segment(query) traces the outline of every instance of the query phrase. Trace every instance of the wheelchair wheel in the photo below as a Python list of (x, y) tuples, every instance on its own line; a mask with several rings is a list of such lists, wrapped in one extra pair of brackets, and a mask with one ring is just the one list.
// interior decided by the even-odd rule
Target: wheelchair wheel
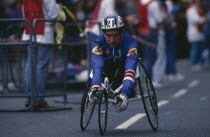
[(147, 117), (150, 125), (153, 130), (156, 131), (158, 128), (158, 108), (156, 94), (151, 80), (147, 74), (145, 69), (142, 63), (140, 64), (139, 65), (139, 78), (138, 76), (137, 80), (139, 84), (140, 92), (142, 99), (142, 100)]
[(99, 97), (98, 112), (98, 118), (99, 126), (100, 134), (103, 136), (105, 134), (107, 125), (108, 109), (108, 96), (106, 92), (104, 91), (100, 91)]
[(88, 93), (90, 89), (92, 79), (90, 77), (89, 80), (88, 80), (86, 89), (83, 94), (81, 105), (81, 112), (80, 123), (80, 127), (83, 132), (87, 127), (91, 119), (95, 106), (96, 103), (94, 102), (95, 103), (91, 103), (89, 102)]

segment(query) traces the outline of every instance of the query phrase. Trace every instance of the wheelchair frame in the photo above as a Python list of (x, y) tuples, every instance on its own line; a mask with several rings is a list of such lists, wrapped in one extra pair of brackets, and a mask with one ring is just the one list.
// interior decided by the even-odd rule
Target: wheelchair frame
[[(83, 132), (87, 127), (91, 119), (96, 103), (98, 103), (98, 118), (99, 130), (101, 135), (104, 135), (106, 131), (108, 114), (108, 101), (113, 102), (114, 102), (113, 98), (115, 97), (115, 93), (114, 95), (109, 80), (106, 80), (109, 78), (105, 78), (104, 82), (102, 84), (102, 89), (97, 96), (98, 99), (93, 103), (90, 103), (88, 97), (88, 92), (90, 91), (91, 87), (90, 87), (92, 79), (93, 74), (91, 73), (88, 81), (86, 90), (83, 94), (81, 106), (81, 112), (80, 127)], [(129, 103), (131, 101), (139, 100), (141, 98), (147, 117), (149, 123), (153, 131), (157, 131), (158, 127), (158, 108), (156, 95), (155, 90), (152, 84), (152, 82), (146, 71), (146, 70), (142, 62), (142, 59), (139, 59), (139, 61), (136, 72), (135, 81), (134, 85), (135, 97), (131, 98), (128, 99)]]

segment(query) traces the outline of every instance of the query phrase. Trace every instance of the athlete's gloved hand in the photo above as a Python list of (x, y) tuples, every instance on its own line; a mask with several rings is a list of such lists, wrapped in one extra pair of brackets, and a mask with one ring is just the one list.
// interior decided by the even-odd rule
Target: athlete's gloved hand
[(95, 99), (96, 100), (99, 93), (99, 88), (94, 88), (94, 86), (88, 94), (90, 103), (94, 103)]
[(128, 101), (127, 96), (123, 94), (118, 94), (120, 95), (116, 96), (115, 101), (117, 104), (118, 109), (121, 111), (127, 110), (126, 109), (128, 106)]

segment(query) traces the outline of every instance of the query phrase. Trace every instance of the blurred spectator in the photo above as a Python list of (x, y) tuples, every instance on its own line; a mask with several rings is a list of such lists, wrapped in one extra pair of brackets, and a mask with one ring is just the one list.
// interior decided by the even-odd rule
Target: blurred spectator
[[(158, 29), (163, 20), (163, 19), (159, 3), (157, 2), (159, 1), (151, 0), (138, 0), (138, 12), (140, 19), (139, 28), (138, 26), (138, 31), (140, 35), (140, 37), (147, 41), (156, 45), (157, 45), (158, 39)], [(143, 60), (145, 67), (147, 70), (148, 74), (152, 77), (152, 68), (155, 62), (156, 58), (156, 49), (143, 44)]]
[[(138, 30), (137, 32), (138, 28), (139, 19), (138, 12), (138, 8), (136, 2), (137, 4), (137, 0), (132, 0), (128, 1), (124, 0), (125, 1), (122, 1), (120, 5), (118, 2), (119, 5), (117, 6), (117, 10), (120, 15), (124, 18), (126, 26), (125, 24), (125, 31), (129, 33), (130, 34), (134, 35), (138, 35)], [(122, 2), (124, 2), (124, 4), (122, 4)], [(121, 5), (121, 8), (120, 6)]]
[(173, 14), (175, 17), (176, 27), (175, 25), (174, 31), (176, 35), (177, 40), (176, 38), (177, 43), (176, 47), (177, 51), (177, 58), (189, 58), (189, 55), (190, 45), (187, 39), (187, 27), (186, 14), (185, 14), (188, 7), (188, 2), (186, 2), (178, 0), (172, 0), (174, 1), (174, 5)]
[[(0, 1), (0, 18), (8, 18), (9, 14), (8, 16), (9, 6), (7, 2), (8, 1), (3, 0), (5, 1)], [(1, 41), (3, 37), (4, 39), (6, 30), (7, 26), (7, 23), (1, 23), (0, 26), (0, 41)]]
[(89, 1), (86, 0), (84, 1), (83, 2), (83, 6), (84, 6), (83, 10), (86, 16), (86, 20), (90, 20), (94, 11), (94, 10), (96, 7), (98, 0), (87, 0)]
[(178, 7), (174, 6), (174, 2), (173, 4), (172, 0), (166, 0), (165, 5), (166, 3), (167, 13), (166, 11), (167, 16), (165, 21), (166, 29), (165, 28), (166, 34), (166, 55), (167, 59), (166, 66), (166, 74), (167, 80), (172, 81), (182, 80), (185, 77), (181, 74), (177, 73), (176, 66), (176, 47), (177, 43), (176, 38), (177, 40), (174, 30), (175, 29), (177, 24), (176, 25), (175, 19), (176, 13), (177, 15), (179, 11)]
[(8, 14), (9, 18), (22, 18), (22, 10), (21, 1), (17, 1), (13, 3), (12, 3), (11, 7), (10, 5), (11, 8), (9, 12), (9, 16)]
[(80, 0), (56, 0), (56, 3), (61, 4), (64, 6), (68, 6), (67, 7), (71, 5), (72, 4), (76, 3)]
[(187, 30), (187, 36), (189, 41), (191, 45), (190, 55), (190, 59), (192, 68), (192, 71), (200, 71), (201, 69), (201, 68), (198, 64), (199, 60), (201, 56), (202, 45), (203, 39), (204, 38), (202, 29), (204, 22), (205, 24), (206, 19), (204, 16), (202, 4), (202, 0), (192, 0), (194, 1), (190, 3), (189, 7), (186, 12), (186, 16), (188, 25)]
[[(46, 101), (45, 101), (43, 96), (44, 94), (45, 86), (48, 70), (48, 68), (51, 56), (51, 50), (52, 50), (50, 46), (39, 46), (37, 50), (37, 60), (36, 73), (37, 71), (36, 78), (36, 94), (34, 99), (36, 108), (46, 108), (50, 107)], [(23, 0), (23, 14), (25, 19), (32, 23), (35, 19), (39, 18), (40, 19), (55, 19), (58, 17), (59, 13), (59, 8), (55, 0), (27, 0)], [(37, 24), (36, 29), (36, 34), (37, 42), (44, 43), (53, 43), (54, 41), (54, 35), (53, 24), (49, 22), (45, 23), (46, 22), (42, 22)], [(31, 73), (31, 63), (30, 59), (31, 53), (31, 49), (32, 48), (28, 47), (28, 54), (26, 63), (25, 86), (25, 91), (27, 95), (31, 96)], [(22, 40), (27, 41), (29, 40), (29, 35), (31, 32), (30, 28), (26, 25)], [(29, 107), (31, 103), (31, 99), (32, 98), (28, 97), (26, 102), (25, 103), (25, 107)]]
[(83, 10), (84, 7), (83, 6), (84, 2), (82, 1), (80, 1), (77, 6), (76, 11), (76, 15), (78, 22), (83, 23), (81, 22), (85, 22), (86, 16), (85, 18), (85, 14)]
[[(166, 53), (165, 49), (166, 49), (165, 33), (166, 24), (159, 26), (158, 35), (158, 41), (156, 50), (157, 56), (156, 60), (155, 61), (154, 65), (152, 69), (152, 76), (153, 84), (154, 88), (162, 88), (164, 85), (164, 79), (166, 67)], [(165, 4), (164, 2), (160, 2), (162, 16), (164, 17), (164, 23), (168, 18), (166, 9)]]
[(61, 6), (63, 11), (65, 12), (66, 16), (66, 22), (70, 23), (71, 25), (66, 24), (66, 29), (69, 31), (65, 31), (65, 37), (66, 35), (65, 41), (68, 42), (78, 42), (82, 39), (80, 39), (80, 34), (83, 33), (83, 30), (79, 24), (79, 21), (77, 17), (77, 12), (78, 6), (80, 2), (79, 0), (68, 0), (70, 5), (72, 6), (64, 6), (66, 5)]
[(8, 16), (8, 9), (9, 7), (6, 1), (0, 1), (0, 18), (7, 18)]
[(154, 89), (155, 88), (162, 88), (164, 85), (164, 79), (166, 67), (166, 55), (165, 50), (166, 46), (165, 39), (165, 32), (163, 28), (160, 28), (158, 32), (158, 36), (157, 51), (156, 49), (157, 53), (157, 58), (155, 62), (152, 70), (153, 74), (152, 78), (153, 82)]
[(204, 38), (203, 47), (203, 51), (199, 62), (202, 67), (206, 67), (204, 66), (207, 59), (209, 62), (209, 66), (210, 64), (210, 1), (207, 0), (204, 5), (205, 5), (205, 6), (207, 13), (208, 22), (204, 28)]
[[(11, 22), (13, 23), (8, 23), (7, 31), (6, 31), (8, 36), (10, 36), (9, 39), (9, 40), (14, 42), (21, 39), (23, 30), (24, 30), (24, 23), (22, 22)], [(22, 5), (21, 1), (13, 1), (15, 2), (11, 3), (9, 12), (8, 13), (8, 18), (20, 18), (21, 20), (22, 16)]]

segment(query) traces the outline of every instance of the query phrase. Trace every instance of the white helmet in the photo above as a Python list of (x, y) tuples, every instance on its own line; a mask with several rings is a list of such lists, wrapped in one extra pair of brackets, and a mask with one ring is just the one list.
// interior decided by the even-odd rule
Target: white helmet
[(102, 18), (101, 25), (101, 30), (104, 31), (109, 30), (122, 29), (124, 27), (124, 23), (122, 17), (118, 16), (114, 15), (116, 16), (110, 16), (112, 15), (108, 16), (103, 19)]

